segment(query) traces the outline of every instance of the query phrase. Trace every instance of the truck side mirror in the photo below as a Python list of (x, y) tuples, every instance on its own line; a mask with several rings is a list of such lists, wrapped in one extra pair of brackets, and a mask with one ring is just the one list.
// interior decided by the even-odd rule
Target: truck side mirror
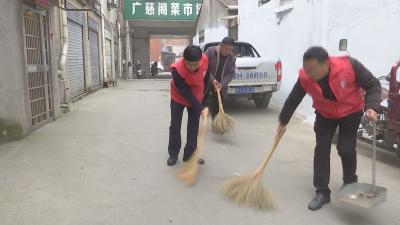
[(339, 51), (347, 51), (347, 44), (348, 40), (346, 39), (341, 39), (339, 43)]

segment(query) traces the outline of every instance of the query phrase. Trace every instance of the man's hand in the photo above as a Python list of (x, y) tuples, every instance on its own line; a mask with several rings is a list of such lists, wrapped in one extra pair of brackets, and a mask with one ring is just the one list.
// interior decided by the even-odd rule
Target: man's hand
[(222, 87), (221, 83), (216, 80), (213, 81), (213, 85), (215, 89), (215, 90), (222, 89)]
[(201, 113), (201, 112), (204, 108), (204, 107), (201, 103), (197, 103), (193, 105), (192, 108), (195, 112), (200, 113)]
[(374, 122), (376, 122), (378, 119), (378, 113), (373, 109), (367, 109), (367, 110), (365, 114), (368, 120)]

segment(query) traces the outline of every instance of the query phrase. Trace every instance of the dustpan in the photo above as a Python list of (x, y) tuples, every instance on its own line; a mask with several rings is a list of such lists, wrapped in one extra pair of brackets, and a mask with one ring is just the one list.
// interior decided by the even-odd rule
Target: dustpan
[(363, 208), (373, 208), (385, 202), (386, 200), (387, 191), (386, 188), (382, 187), (376, 185), (376, 124), (374, 121), (373, 126), (373, 147), (372, 170), (372, 184), (364, 183), (352, 183), (345, 186), (339, 191), (338, 196), (338, 200), (346, 204), (356, 206)]

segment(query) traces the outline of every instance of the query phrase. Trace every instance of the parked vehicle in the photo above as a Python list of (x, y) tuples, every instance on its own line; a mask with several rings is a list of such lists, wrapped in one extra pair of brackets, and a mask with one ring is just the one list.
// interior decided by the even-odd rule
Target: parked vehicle
[[(250, 43), (242, 42), (236, 42), (234, 46), (233, 53), (237, 57), (236, 66), (236, 72), (233, 81), (229, 84), (228, 91), (228, 98), (246, 98), (249, 100), (253, 100), (256, 106), (260, 108), (266, 108), (269, 104), (272, 94), (280, 89), (282, 74), (282, 64), (280, 60), (275, 60), (264, 58), (262, 58), (255, 48)], [(204, 52), (210, 47), (217, 46), (220, 42), (211, 42), (202, 46)]]

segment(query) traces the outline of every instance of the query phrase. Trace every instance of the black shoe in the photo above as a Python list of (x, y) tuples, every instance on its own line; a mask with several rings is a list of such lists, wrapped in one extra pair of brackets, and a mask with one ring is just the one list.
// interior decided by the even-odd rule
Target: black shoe
[(316, 197), (308, 204), (309, 211), (310, 210), (314, 211), (322, 208), (323, 206), (324, 205), (330, 203), (331, 199), (329, 194), (317, 193)]
[(167, 161), (167, 165), (170, 166), (174, 166), (176, 163), (178, 159), (178, 157), (176, 156), (170, 156)]
[[(203, 158), (199, 158), (198, 160), (198, 164), (202, 165), (205, 164), (205, 160)], [(185, 162), (189, 161), (190, 158), (185, 158), (184, 157), (183, 162)]]

